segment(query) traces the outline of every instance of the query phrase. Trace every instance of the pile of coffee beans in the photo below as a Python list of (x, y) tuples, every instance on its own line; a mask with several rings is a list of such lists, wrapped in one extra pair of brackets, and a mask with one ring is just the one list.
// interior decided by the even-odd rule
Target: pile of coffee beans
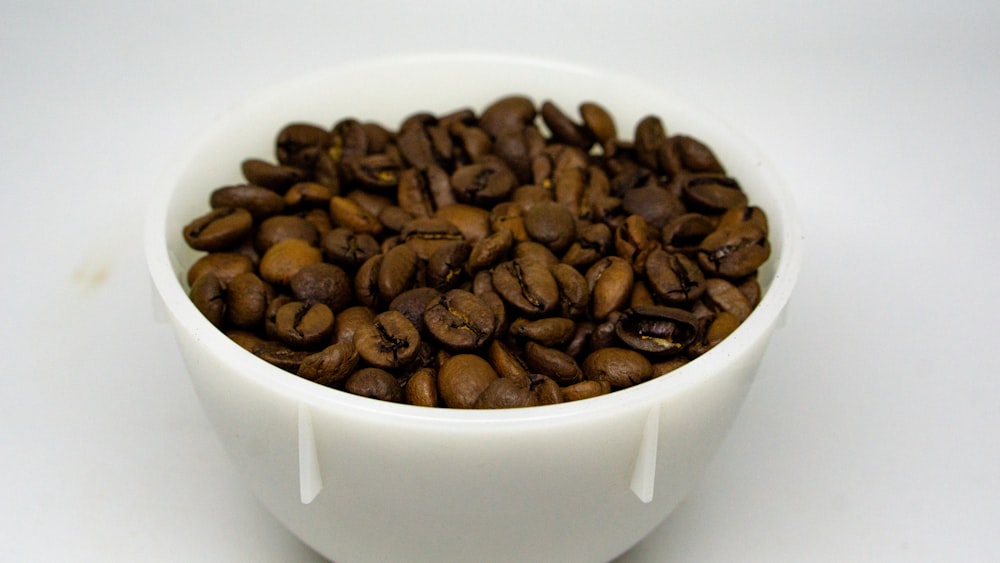
[(394, 131), (377, 123), (345, 118), (328, 127), (306, 122), (288, 124), (277, 135), (274, 160), (246, 159), (241, 167), (246, 183), (215, 188), (210, 197), (211, 210), (182, 229), (188, 245), (206, 253), (186, 272), (193, 304), (216, 326), (251, 353), (298, 376), (351, 393), (382, 400), (454, 408), (511, 408), (580, 400), (629, 387), (666, 373), (710, 350), (746, 319), (762, 297), (756, 271), (770, 255), (766, 214), (754, 206), (707, 145), (685, 134), (668, 134), (660, 118), (651, 114), (637, 123), (632, 140), (620, 138), (612, 115), (598, 103), (582, 103), (575, 119), (548, 100), (538, 106), (526, 96), (509, 95), (481, 110), (463, 109), (443, 115), (415, 112)]

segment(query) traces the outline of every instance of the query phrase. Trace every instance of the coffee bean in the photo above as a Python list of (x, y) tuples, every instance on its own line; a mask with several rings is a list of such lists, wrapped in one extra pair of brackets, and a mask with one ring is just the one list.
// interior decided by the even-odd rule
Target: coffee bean
[(268, 305), (275, 294), (274, 288), (262, 280), (252, 272), (245, 272), (238, 275), (229, 283), (225, 294), (226, 306), (226, 319), (234, 327), (251, 330), (263, 326)]
[(415, 286), (419, 268), (419, 259), (415, 252), (408, 246), (400, 245), (394, 247), (384, 254), (378, 271), (377, 282), (378, 290), (383, 302), (388, 303), (402, 292)]
[(418, 331), (423, 334), (425, 331), (424, 318), (424, 313), (430, 303), (437, 300), (441, 297), (441, 292), (436, 289), (429, 287), (420, 287), (405, 291), (393, 299), (388, 306), (389, 310), (399, 311), (409, 320)]
[(211, 252), (228, 250), (232, 248), (249, 235), (253, 224), (253, 218), (249, 211), (240, 208), (228, 207), (220, 207), (194, 220), (182, 229), (185, 240), (191, 248)]
[(530, 341), (525, 344), (524, 353), (525, 361), (529, 368), (534, 372), (540, 373), (550, 378), (562, 386), (574, 384), (582, 380), (583, 374), (580, 368), (572, 357), (559, 350), (543, 346), (535, 342)]
[(353, 271), (370, 258), (380, 252), (379, 244), (374, 237), (366, 233), (358, 233), (346, 228), (335, 228), (324, 235), (322, 241), (322, 247), (324, 255), (328, 261)]
[(463, 274), (469, 261), (471, 249), (470, 245), (464, 241), (454, 241), (443, 244), (436, 249), (427, 262), (427, 285), (441, 291), (446, 291), (454, 288), (465, 279)]
[(317, 158), (318, 153), (324, 150), (330, 144), (330, 135), (325, 129), (309, 123), (293, 123), (283, 128), (278, 134), (276, 155), (280, 164), (299, 168), (310, 169)]
[(445, 219), (437, 218), (417, 218), (406, 225), (400, 235), (403, 242), (413, 250), (420, 259), (427, 260), (442, 245), (450, 242), (463, 241), (464, 237), (458, 227)]
[(359, 327), (371, 324), (375, 316), (374, 310), (366, 306), (351, 306), (335, 315), (333, 342), (353, 342), (354, 335)]
[(483, 301), (470, 292), (458, 289), (454, 289), (440, 296), (437, 300), (430, 302), (424, 312), (424, 324), (431, 335), (441, 344), (451, 350), (458, 351), (471, 351), (484, 345), (491, 337), (495, 328), (495, 321), (493, 313)]
[(741, 278), (754, 272), (770, 257), (770, 245), (765, 232), (753, 223), (739, 223), (741, 224), (721, 228), (706, 236), (699, 247), (697, 253), (698, 262), (707, 275), (716, 275), (731, 279)]
[(668, 305), (677, 306), (684, 305), (700, 298), (706, 289), (706, 280), (702, 271), (695, 262), (682, 254), (668, 252), (662, 249), (656, 249), (649, 253), (645, 266), (647, 279), (650, 288), (661, 302)]
[(507, 198), (511, 192), (518, 184), (517, 178), (511, 169), (500, 158), (494, 158), (459, 167), (451, 176), (451, 182), (456, 198), (461, 202), (475, 205), (492, 206)]
[(401, 367), (409, 363), (416, 355), (420, 341), (420, 336), (413, 324), (397, 311), (390, 310), (376, 315), (370, 325), (362, 325), (355, 330), (353, 342), (359, 354), (365, 361), (374, 366), (387, 369)]
[(264, 253), (275, 244), (284, 240), (295, 238), (302, 239), (311, 245), (318, 246), (320, 237), (319, 232), (315, 225), (302, 217), (289, 215), (275, 215), (264, 220), (259, 224), (254, 241), (254, 246), (258, 252)]
[(331, 198), (329, 209), (331, 217), (335, 225), (349, 229), (356, 233), (365, 233), (377, 236), (382, 230), (382, 226), (376, 216), (366, 210), (353, 200), (344, 197), (336, 196)]
[(211, 272), (216, 276), (224, 288), (237, 276), (244, 273), (252, 273), (255, 269), (254, 261), (244, 255), (227, 252), (214, 252), (205, 255), (198, 259), (188, 270), (187, 278), (188, 286), (192, 285), (197, 278), (206, 273)]
[(622, 309), (629, 299), (631, 294), (634, 282), (634, 275), (632, 266), (625, 260), (616, 256), (610, 256), (602, 259), (589, 268), (585, 276), (592, 295), (591, 300), (593, 317), (598, 320), (603, 320), (613, 311)]
[(610, 347), (593, 352), (583, 362), (582, 370), (588, 380), (608, 383), (612, 388), (619, 389), (633, 386), (649, 379), (652, 374), (652, 366), (646, 357), (632, 350)]
[(298, 368), (297, 375), (325, 386), (337, 386), (353, 373), (358, 362), (359, 357), (353, 344), (349, 342), (338, 342), (327, 347), (320, 351), (305, 357)]
[(283, 192), (293, 185), (306, 179), (306, 174), (302, 169), (272, 163), (259, 159), (245, 159), (241, 165), (241, 170), (244, 177), (251, 184), (267, 188), (277, 192)]
[(594, 138), (589, 130), (571, 119), (551, 101), (546, 101), (542, 104), (540, 113), (543, 120), (552, 133), (553, 138), (558, 141), (587, 150), (593, 145)]
[(582, 319), (588, 312), (590, 301), (590, 290), (585, 276), (573, 267), (567, 264), (560, 263), (551, 267), (551, 272), (557, 284), (559, 293), (559, 314), (572, 319)]
[(350, 376), (345, 383), (344, 390), (353, 394), (390, 402), (402, 402), (404, 397), (403, 390), (394, 376), (383, 369), (369, 367), (361, 369)]
[(534, 320), (519, 318), (510, 324), (510, 334), (519, 338), (531, 340), (547, 347), (553, 347), (564, 344), (572, 337), (576, 325), (572, 319), (559, 317), (550, 317)]
[(706, 282), (706, 288), (705, 293), (708, 303), (717, 310), (729, 313), (741, 323), (748, 317), (753, 308), (750, 302), (742, 291), (730, 282), (720, 278), (709, 278)]
[(616, 139), (617, 137), (617, 130), (614, 120), (609, 112), (602, 106), (593, 102), (584, 102), (579, 107), (579, 112), (583, 120), (584, 126), (589, 130), (590, 134), (603, 144)]
[(547, 377), (542, 376), (537, 384), (533, 388), (539, 405), (547, 405), (558, 404), (564, 401), (562, 394), (561, 388), (558, 383)]
[(509, 379), (518, 385), (524, 387), (530, 387), (532, 379), (527, 367), (519, 356), (515, 354), (505, 345), (497, 340), (493, 340), (490, 344), (487, 352), (490, 363), (495, 370), (499, 377)]
[(434, 407), (439, 406), (439, 400), (437, 386), (437, 381), (434, 370), (430, 368), (420, 368), (408, 379), (404, 388), (406, 403), (417, 406)]
[(270, 247), (261, 258), (259, 269), (260, 276), (265, 280), (271, 283), (287, 286), (300, 269), (311, 264), (322, 262), (322, 252), (302, 239), (293, 238), (281, 241)]
[(302, 268), (291, 278), (290, 289), (295, 298), (301, 301), (322, 303), (326, 305), (335, 313), (347, 307), (352, 302), (350, 279), (343, 269), (335, 265), (323, 262), (306, 265)]
[(524, 225), (527, 233), (530, 238), (548, 247), (552, 252), (557, 253), (564, 252), (576, 238), (576, 221), (573, 215), (565, 206), (555, 202), (543, 202), (534, 206), (524, 214)]
[(655, 355), (667, 355), (679, 353), (698, 337), (698, 322), (694, 314), (682, 309), (660, 306), (643, 306), (624, 311), (616, 327), (616, 332), (619, 338), (632, 349)]
[(658, 116), (646, 116), (637, 124), (635, 132), (635, 145), (636, 157), (639, 163), (649, 169), (654, 170), (658, 168), (657, 153), (662, 145), (666, 143), (666, 136), (665, 127)]
[(438, 373), (438, 387), (439, 395), (443, 403), (449, 408), (474, 408), (479, 396), (499, 377), (487, 361), (478, 356), (470, 354), (460, 354), (451, 357), (443, 363)]
[(511, 379), (499, 378), (492, 381), (489, 385), (479, 396), (473, 405), (473, 408), (483, 409), (512, 408), (520, 408), (538, 405), (538, 398), (529, 388), (519, 385)]
[(213, 191), (210, 197), (210, 204), (212, 208), (241, 208), (249, 212), (254, 220), (258, 221), (265, 218), (283, 212), (285, 203), (283, 198), (278, 193), (266, 188), (248, 184), (222, 187)]
[(281, 306), (277, 311), (275, 317), (275, 334), (278, 340), (291, 347), (299, 349), (309, 349), (314, 348), (329, 341), (334, 329), (334, 314), (324, 303), (310, 303), (298, 301), (291, 301)]
[(598, 381), (590, 380), (586, 380), (561, 388), (564, 403), (565, 402), (576, 401), (603, 395), (611, 392), (611, 385), (609, 381), (604, 380)]
[(734, 179), (720, 175), (695, 175), (683, 184), (683, 195), (687, 203), (694, 209), (710, 213), (720, 213), (735, 207), (742, 207), (747, 205), (747, 197), (742, 191), (739, 185)]
[(335, 195), (331, 189), (326, 185), (316, 182), (310, 181), (308, 182), (298, 182), (286, 191), (283, 200), (284, 205), (290, 209), (306, 209), (317, 208), (324, 209), (328, 207), (330, 199)]
[(550, 270), (544, 263), (528, 259), (516, 259), (501, 263), (492, 270), (493, 285), (496, 291), (505, 301), (524, 315), (536, 317), (551, 313), (559, 303), (559, 288)]
[(513, 246), (514, 240), (513, 232), (508, 229), (501, 229), (477, 242), (468, 255), (467, 268), (469, 272), (474, 272), (484, 268), (490, 268), (503, 259), (508, 255)]
[(192, 285), (189, 295), (196, 308), (216, 327), (222, 327), (226, 312), (226, 302), (223, 288), (217, 276), (209, 272), (198, 277)]
[(509, 96), (498, 100), (484, 109), (479, 120), (479, 126), (492, 137), (495, 138), (509, 131), (522, 129), (535, 119), (536, 112), (534, 104), (531, 100), (523, 96)]

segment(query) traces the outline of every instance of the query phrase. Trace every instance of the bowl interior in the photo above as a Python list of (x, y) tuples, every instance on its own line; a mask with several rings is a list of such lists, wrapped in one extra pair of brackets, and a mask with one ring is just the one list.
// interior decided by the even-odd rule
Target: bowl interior
[[(165, 177), (159, 196), (151, 205), (146, 237), (148, 261), (153, 280), (167, 308), (182, 327), (229, 354), (249, 378), (317, 406), (358, 409), (376, 416), (401, 417), (413, 422), (456, 421), (487, 423), (502, 420), (508, 424), (578, 416), (659, 399), (710, 376), (734, 352), (771, 329), (788, 299), (801, 262), (800, 229), (792, 199), (772, 167), (748, 141), (705, 112), (652, 84), (612, 72), (555, 62), (487, 55), (435, 55), (431, 54), (369, 61), (325, 70), (266, 91), (232, 109), (216, 121), (179, 156), (175, 169)], [(621, 137), (632, 138), (636, 122), (650, 113), (661, 117), (669, 133), (684, 133), (702, 140), (714, 150), (730, 175), (738, 179), (752, 202), (767, 211), (771, 231), (772, 257), (761, 269), (759, 278), (764, 294), (761, 304), (740, 328), (712, 351), (665, 377), (583, 402), (505, 411), (461, 411), (396, 405), (357, 397), (296, 378), (246, 353), (205, 320), (187, 298), (186, 271), (201, 254), (188, 248), (180, 234), (185, 223), (207, 211), (209, 192), (219, 186), (243, 182), (239, 163), (250, 157), (274, 161), (274, 142), (277, 132), (289, 122), (310, 122), (329, 127), (344, 117), (378, 122), (394, 130), (405, 117), (422, 110), (441, 115), (466, 106), (478, 111), (502, 95), (526, 94), (539, 104), (548, 98), (572, 116), (582, 101), (597, 101), (613, 114)]]

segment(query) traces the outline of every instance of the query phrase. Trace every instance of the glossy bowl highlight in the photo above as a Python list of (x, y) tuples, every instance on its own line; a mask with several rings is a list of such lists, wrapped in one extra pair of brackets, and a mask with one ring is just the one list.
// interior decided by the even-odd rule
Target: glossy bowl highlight
[[(801, 262), (801, 232), (794, 206), (777, 175), (753, 146), (703, 112), (638, 79), (598, 70), (538, 60), (480, 55), (420, 55), (347, 65), (313, 74), (269, 90), (241, 104), (210, 125), (178, 161), (150, 208), (146, 236), (148, 267), (203, 407), (240, 475), (263, 504), (296, 535), (324, 556), (337, 561), (607, 561), (624, 552), (658, 526), (689, 492), (728, 430), (745, 396), (794, 285)], [(670, 133), (687, 133), (707, 143), (756, 204), (769, 215), (772, 255), (759, 274), (764, 296), (755, 311), (735, 332), (707, 354), (664, 377), (585, 401), (522, 409), (473, 411), (427, 408), (376, 401), (317, 385), (267, 364), (228, 339), (200, 314), (188, 298), (184, 274), (200, 254), (188, 248), (180, 231), (189, 220), (205, 212), (211, 189), (241, 181), (239, 164), (248, 156), (272, 160), (275, 134), (292, 120), (331, 124), (344, 117), (374, 120), (395, 128), (405, 116), (424, 110), (439, 114), (464, 107), (479, 110), (502, 95), (526, 94), (538, 103), (549, 98), (568, 111), (590, 99), (610, 110), (623, 137), (631, 137), (636, 121), (651, 113), (660, 116)]]

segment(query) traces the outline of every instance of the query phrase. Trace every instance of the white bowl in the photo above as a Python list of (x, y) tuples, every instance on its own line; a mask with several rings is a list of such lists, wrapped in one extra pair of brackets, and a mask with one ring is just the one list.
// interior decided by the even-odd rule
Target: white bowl
[[(700, 110), (641, 80), (606, 71), (532, 59), (469, 54), (440, 54), (383, 59), (336, 67), (272, 88), (222, 115), (189, 147), (151, 205), (146, 236), (148, 264), (201, 403), (240, 474), (262, 503), (297, 536), (324, 556), (337, 561), (607, 561), (629, 549), (665, 520), (695, 483), (730, 426), (746, 394), (793, 287), (801, 262), (801, 230), (792, 202), (777, 174), (748, 142)], [(392, 128), (418, 109), (441, 114), (464, 106), (478, 109), (509, 93), (525, 93), (537, 101), (550, 99), (570, 111), (585, 99), (599, 102), (613, 113), (622, 136), (631, 137), (636, 122), (649, 113), (661, 116), (669, 131), (690, 134), (708, 143), (750, 196), (769, 215), (772, 256), (759, 275), (765, 293), (758, 307), (737, 331), (704, 356), (664, 377), (587, 401), (524, 409), (481, 411), (434, 409), (376, 401), (317, 385), (265, 363), (233, 343), (202, 316), (189, 300), (184, 274), (199, 254), (187, 248), (181, 235), (183, 224), (206, 211), (211, 189), (241, 180), (238, 163), (250, 156), (272, 160), (275, 133), (291, 120), (330, 124), (345, 116), (377, 120)]]

